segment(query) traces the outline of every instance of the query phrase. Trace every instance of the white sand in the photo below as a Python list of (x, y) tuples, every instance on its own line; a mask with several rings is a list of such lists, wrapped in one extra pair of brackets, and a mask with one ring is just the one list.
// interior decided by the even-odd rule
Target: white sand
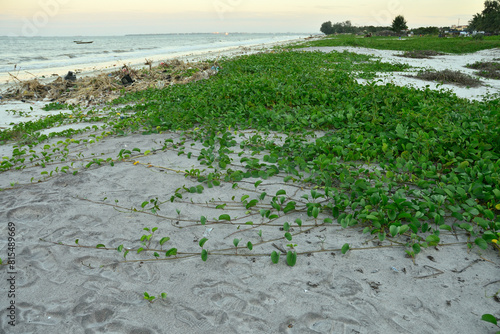
[[(311, 191), (307, 186), (282, 181), (285, 175), (275, 176), (254, 188), (255, 179), (244, 179), (235, 190), (229, 181), (210, 189), (206, 185), (202, 194), (183, 193), (183, 200), (169, 201), (176, 189), (200, 185), (181, 172), (193, 168), (205, 169), (197, 159), (203, 146), (187, 139), (185, 153), (192, 152), (192, 158), (179, 154), (180, 149), (159, 150), (169, 137), (179, 142), (179, 133), (167, 133), (147, 136), (106, 137), (98, 142), (71, 144), (67, 161), (48, 165), (46, 169), (30, 165), (22, 171), (11, 170), (0, 174), (0, 213), (1, 230), (0, 258), (7, 259), (7, 222), (14, 222), (16, 235), (15, 298), (8, 298), (8, 267), (1, 265), (0, 333), (344, 333), (494, 333), (493, 326), (481, 320), (481, 314), (488, 313), (499, 315), (499, 303), (489, 297), (500, 289), (500, 258), (493, 250), (467, 252), (465, 235), (441, 233), (442, 244), (457, 243), (423, 250), (413, 263), (399, 246), (378, 248), (378, 241), (360, 233), (360, 228), (341, 229), (337, 223), (316, 226), (313, 219), (300, 212), (292, 212), (270, 223), (259, 214), (259, 208), (269, 208), (270, 198), (280, 189), (286, 190), (286, 201), (297, 201), (297, 208), (303, 208), (306, 202), (301, 196)], [(291, 223), (297, 218), (304, 220), (302, 229), (293, 224), (293, 243), (300, 254), (294, 267), (286, 266), (284, 254), (277, 265), (272, 264), (269, 254), (276, 249), (271, 243), (286, 249), (288, 244), (279, 228), (286, 220)], [(151, 253), (137, 253), (144, 227), (159, 227), (149, 247), (157, 249), (159, 237), (171, 237), (162, 250), (176, 247), (181, 254), (166, 261), (155, 260)], [(116, 159), (120, 149), (152, 150), (150, 155), (135, 157), (110, 165), (82, 167), (94, 159)], [(163, 202), (158, 213), (130, 211), (132, 207), (142, 210), (141, 203), (156, 198)], [(69, 165), (69, 161), (75, 161), (72, 170), (79, 170), (77, 175), (58, 173), (44, 181), (42, 173)], [(240, 201), (242, 196), (249, 195), (248, 200), (257, 198), (264, 190), (268, 195), (262, 203), (248, 211)], [(208, 228), (213, 228), (205, 245), (210, 254), (206, 263), (201, 260), (199, 242)], [(128, 256), (129, 263), (121, 263), (124, 253), (94, 248), (98, 243), (114, 249), (122, 244), (131, 250)], [(16, 327), (8, 326), (8, 302), (15, 299)], [(163, 291), (168, 297), (151, 304), (142, 298), (145, 291), (157, 297)], [(232, 170), (241, 169), (240, 159), (250, 154), (245, 151), (241, 157), (233, 156)], [(0, 156), (12, 155), (12, 147), (4, 145), (0, 147)], [(58, 139), (49, 142), (52, 147), (44, 151), (55, 154)], [(352, 250), (343, 256), (339, 249), (348, 242)], [(61, 246), (59, 242), (75, 246), (75, 239), (88, 248)], [(232, 242), (234, 238), (241, 238), (237, 256)], [(230, 214), (231, 222), (217, 220), (221, 214)], [(259, 245), (258, 230), (262, 230), (263, 241), (277, 240)], [(320, 224), (330, 213), (324, 212), (317, 218)], [(201, 215), (207, 218), (207, 226), (199, 225)], [(252, 252), (244, 247), (249, 240), (254, 244)], [(88, 139), (90, 132), (73, 139)], [(0, 111), (14, 106), (1, 104)], [(36, 104), (34, 114), (43, 113)], [(223, 209), (214, 208), (223, 203), (228, 205)], [(261, 226), (244, 225), (248, 221)]]
[[(481, 100), (488, 94), (500, 93), (500, 80), (490, 79), (485, 78), (475, 75), (476, 70), (467, 68), (466, 69), (465, 65), (481, 61), (491, 61), (495, 58), (500, 58), (500, 49), (494, 49), (484, 50), (469, 54), (451, 54), (435, 56), (429, 59), (415, 59), (396, 56), (405, 53), (402, 51), (384, 50), (380, 50), (357, 47), (309, 47), (301, 50), (308, 51), (316, 51), (329, 52), (334, 51), (341, 52), (345, 51), (380, 57), (383, 62), (398, 63), (405, 63), (416, 68), (405, 72), (381, 73), (377, 84), (383, 85), (391, 83), (402, 86), (410, 86), (418, 88), (424, 88), (427, 86), (431, 89), (441, 89), (450, 90), (460, 97), (471, 99)], [(459, 71), (463, 73), (479, 79), (483, 82), (483, 86), (475, 87), (461, 87), (450, 84), (443, 84), (422, 80), (415, 78), (408, 78), (407, 75), (413, 75), (419, 71), (426, 69), (440, 71), (448, 69), (455, 71)], [(366, 82), (366, 80), (358, 79), (358, 83)]]

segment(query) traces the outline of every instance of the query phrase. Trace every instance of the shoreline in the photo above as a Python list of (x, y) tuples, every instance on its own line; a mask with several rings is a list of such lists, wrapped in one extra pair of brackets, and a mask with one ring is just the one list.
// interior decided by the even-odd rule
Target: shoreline
[(176, 59), (184, 61), (193, 62), (200, 61), (221, 56), (227, 56), (231, 57), (244, 54), (249, 54), (254, 53), (277, 46), (311, 40), (311, 37), (302, 37), (286, 40), (274, 41), (267, 43), (246, 44), (242, 45), (213, 48), (205, 48), (198, 50), (193, 50), (141, 57), (124, 58), (92, 64), (88, 63), (81, 63), (81, 65), (72, 65), (32, 70), (19, 70), (17, 73), (13, 71), (11, 72), (0, 73), (0, 94), (6, 89), (14, 84), (17, 78), (22, 81), (36, 79), (43, 83), (47, 83), (65, 75), (70, 71), (74, 72), (80, 77), (94, 76), (104, 73), (109, 73), (114, 71), (125, 65), (137, 70), (146, 66), (144, 63), (147, 58), (154, 62), (167, 61)]

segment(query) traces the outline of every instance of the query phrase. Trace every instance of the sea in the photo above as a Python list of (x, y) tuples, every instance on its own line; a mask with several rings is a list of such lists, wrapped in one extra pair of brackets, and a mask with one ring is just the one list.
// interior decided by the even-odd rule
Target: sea
[[(12, 80), (13, 76), (20, 79), (57, 74), (62, 75), (67, 70), (85, 71), (113, 66), (119, 63), (126, 63), (134, 60), (143, 62), (147, 59), (170, 59), (191, 54), (235, 48), (289, 41), (307, 37), (309, 34), (284, 33), (276, 34), (250, 33), (187, 33), (185, 34), (163, 34), (141, 35), (107, 36), (43, 37), (0, 37), (0, 84)], [(76, 41), (93, 43), (77, 44)]]

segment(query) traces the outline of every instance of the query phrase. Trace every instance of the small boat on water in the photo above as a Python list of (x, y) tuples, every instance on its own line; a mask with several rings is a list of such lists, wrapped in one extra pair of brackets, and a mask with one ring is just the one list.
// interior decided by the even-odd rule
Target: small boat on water
[(74, 41), (74, 43), (79, 44), (90, 44), (94, 42), (92, 41)]

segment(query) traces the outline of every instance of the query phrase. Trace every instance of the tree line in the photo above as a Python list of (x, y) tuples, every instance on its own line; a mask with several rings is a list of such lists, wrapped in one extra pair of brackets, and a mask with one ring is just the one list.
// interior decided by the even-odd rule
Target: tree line
[(361, 33), (375, 33), (383, 31), (391, 30), (397, 33), (407, 29), (407, 23), (402, 15), (397, 15), (393, 21), (391, 26), (353, 26), (350, 20), (333, 24), (329, 21), (322, 24), (320, 31), (327, 35), (331, 34), (348, 33), (354, 34)]
[[(320, 31), (327, 35), (333, 34), (348, 33), (354, 34), (363, 33), (375, 33), (388, 30), (391, 30), (396, 33), (400, 33), (408, 29), (406, 21), (402, 15), (398, 15), (394, 19), (391, 26), (354, 26), (349, 20), (332, 24), (332, 21), (324, 22), (321, 26)], [(500, 33), (500, 0), (486, 0), (484, 3), (484, 10), (480, 13), (475, 14), (469, 24), (468, 31), (482, 31), (492, 33)], [(421, 27), (411, 30), (416, 34), (430, 35), (439, 34), (443, 30), (449, 30), (436, 27)]]
[(482, 31), (493, 33), (500, 33), (500, 0), (490, 0), (483, 3), (485, 7), (483, 11), (474, 15), (473, 18), (469, 23), (469, 30)]
[(332, 21), (324, 22), (321, 27), (320, 31), (327, 35), (333, 34), (348, 33), (354, 34), (361, 33), (375, 33), (380, 31), (389, 30), (392, 28), (390, 27), (372, 26), (356, 26), (352, 25), (351, 21), (348, 20), (344, 22), (340, 22), (332, 24)]

